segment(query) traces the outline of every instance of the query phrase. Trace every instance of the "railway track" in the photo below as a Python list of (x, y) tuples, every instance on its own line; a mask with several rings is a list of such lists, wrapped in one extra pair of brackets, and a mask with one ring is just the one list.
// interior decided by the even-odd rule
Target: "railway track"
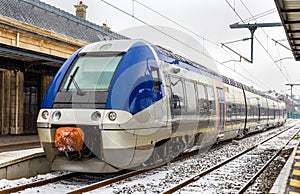
[[(167, 194), (173, 193), (180, 190), (181, 191), (203, 193), (203, 192), (216, 193), (214, 192), (223, 193), (244, 193), (255, 181), (263, 172), (268, 166), (280, 153), (289, 143), (300, 131), (300, 127), (294, 128), (293, 133), (289, 130), (295, 126), (293, 126), (285, 130), (242, 152), (220, 163), (206, 170), (201, 172), (194, 176), (168, 189), (162, 193)], [(248, 167), (251, 166), (251, 163), (258, 167), (256, 169), (253, 173), (253, 166), (250, 168), (252, 172), (243, 173), (238, 175), (237, 173), (243, 172), (243, 170), (247, 171)], [(279, 139), (278, 138), (285, 142), (279, 146), (275, 146), (276, 142), (273, 142)], [(229, 186), (229, 184), (231, 188), (227, 190), (223, 189)], [(237, 168), (245, 168), (241, 171), (237, 170)], [(221, 177), (220, 182), (218, 182), (216, 177), (220, 178)], [(186, 186), (189, 189), (185, 189)], [(222, 174), (225, 172), (227, 174)]]
[[(85, 175), (81, 173), (72, 173), (55, 178), (47, 180), (38, 181), (34, 183), (29, 184), (7, 189), (5, 190), (0, 190), (0, 193), (9, 193), (22, 191), (26, 189), (31, 188), (30, 193), (40, 193), (44, 191), (38, 188), (44, 187), (48, 188), (45, 185), (52, 183), (55, 184), (61, 184), (61, 187), (67, 185), (67, 189), (63, 191), (59, 190), (55, 190), (64, 193), (81, 193), (85, 192), (94, 191), (97, 193), (97, 189), (105, 188), (106, 186), (110, 186), (116, 184), (123, 184), (124, 180), (133, 180), (133, 177), (138, 177), (135, 179), (139, 179), (139, 177), (148, 176), (147, 172), (153, 170), (154, 168), (158, 168), (163, 165), (159, 165), (150, 169), (140, 170), (113, 174), (109, 176), (99, 174), (97, 175)], [(264, 141), (255, 145), (254, 147), (250, 148), (231, 158), (194, 176), (184, 181), (180, 181), (180, 183), (174, 187), (169, 187), (174, 183), (170, 183), (167, 187), (168, 189), (163, 191), (166, 193), (171, 193), (184, 188), (188, 185), (194, 183), (207, 175), (239, 157), (238, 155), (243, 155), (260, 146), (272, 139), (288, 130), (289, 129), (283, 130), (278, 130), (282, 132), (276, 134)], [(180, 158), (176, 160), (182, 160), (190, 157), (197, 154), (197, 151), (188, 155), (186, 155)], [(249, 180), (249, 186), (253, 182)], [(271, 135), (276, 132), (270, 132)], [(51, 186), (54, 187), (61, 188), (58, 186)], [(272, 160), (269, 158), (270, 162)], [(33, 186), (35, 188), (32, 190)], [(89, 181), (85, 179), (91, 180)]]
[[(132, 177), (135, 176), (142, 174), (147, 172), (142, 170), (138, 173), (133, 173), (132, 176), (124, 177), (120, 178), (122, 179), (107, 180), (103, 182), (92, 184), (94, 185), (86, 186), (86, 187), (75, 190), (68, 193), (82, 193), (92, 191), (94, 190), (94, 193), (96, 193), (100, 190), (96, 190), (96, 189), (100, 189), (108, 185), (113, 185), (113, 183), (121, 184), (126, 185), (126, 181), (122, 183), (120, 182), (130, 177), (133, 179)], [(265, 141), (266, 142), (282, 133), (288, 130), (290, 128), (283, 130), (282, 129), (280, 133), (277, 133), (271, 137), (258, 144), (254, 146), (254, 148), (250, 148), (240, 154), (244, 153), (248, 152), (248, 151), (253, 149), (258, 146), (258, 145), (262, 145)], [(197, 176), (195, 177), (193, 177), (192, 180), (196, 180), (201, 177)], [(170, 190), (169, 194), (176, 191), (176, 189), (174, 190)], [(210, 172), (206, 171), (204, 171), (208, 174)], [(183, 185), (179, 185), (179, 188), (183, 187), (181, 186)], [(143, 187), (143, 184), (140, 184), (141, 187)], [(130, 188), (129, 190), (129, 194), (131, 192)], [(126, 186), (123, 187), (126, 189)], [(144, 176), (148, 176), (150, 175), (146, 175)], [(232, 158), (231, 158), (232, 160), (234, 159)], [(101, 189), (100, 192), (102, 192)], [(118, 191), (115, 192), (118, 193)], [(272, 133), (271, 131), (270, 133)], [(223, 164), (222, 162), (221, 164)], [(142, 175), (141, 177), (143, 177)], [(138, 177), (137, 179), (139, 179)], [(104, 192), (106, 192), (105, 190)], [(167, 190), (166, 192), (168, 192)], [(154, 191), (153, 193), (155, 193)]]
[[(54, 178), (48, 178), (41, 180), (9, 188), (1, 190), (0, 191), (1, 194), (6, 194), (19, 192), (32, 193), (46, 193), (44, 192), (51, 193), (52, 190), (53, 192), (54, 193), (67, 193), (67, 192), (76, 188), (81, 187), (86, 185), (90, 185), (96, 182), (102, 181), (108, 179), (112, 179), (120, 174), (125, 173), (126, 175), (125, 171), (120, 173), (104, 174), (99, 174), (77, 173), (66, 173), (62, 175), (53, 177)], [(64, 188), (64, 191), (61, 190), (61, 188)], [(55, 191), (56, 187), (58, 189)]]
[(68, 179), (77, 175), (79, 173), (71, 173), (67, 174), (59, 176), (52, 178), (47, 179), (38, 181), (31, 183), (26, 184), (14, 187), (6, 189), (0, 190), (0, 193), (7, 194), (21, 191), (29, 188), (42, 186), (47, 184), (57, 182), (63, 180)]
[[(35, 192), (39, 193), (44, 190), (40, 188), (50, 184), (57, 184), (72, 185), (67, 187), (68, 188), (66, 192), (71, 194), (87, 192), (93, 190), (127, 179), (147, 172), (160, 167), (165, 164), (158, 164), (150, 168), (139, 170), (131, 171), (125, 170), (121, 172), (109, 174), (96, 174), (74, 173), (70, 173), (34, 182), (1, 190), (0, 189), (0, 193), (6, 194), (24, 191), (27, 189), (31, 189), (30, 194)], [(185, 159), (194, 155), (198, 152), (192, 152), (175, 159), (173, 162)], [(59, 187), (58, 185), (53, 187)], [(81, 188), (75, 188), (79, 186)]]

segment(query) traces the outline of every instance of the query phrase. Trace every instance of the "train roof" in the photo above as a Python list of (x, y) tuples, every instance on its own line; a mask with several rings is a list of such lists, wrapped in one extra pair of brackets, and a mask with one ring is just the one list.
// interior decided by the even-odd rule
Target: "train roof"
[[(227, 77), (209, 69), (206, 67), (194, 62), (163, 47), (156, 45), (152, 45), (158, 54), (172, 59), (177, 62), (171, 64), (179, 66), (191, 71), (196, 72), (200, 70), (202, 72), (206, 72), (210, 75), (220, 77), (224, 83), (231, 85), (235, 87), (243, 89), (247, 91), (267, 98), (276, 101), (281, 101), (260, 91), (234, 80), (234, 79)], [(151, 44), (144, 40), (139, 40), (128, 39), (126, 40), (116, 40), (102, 41), (90, 44), (84, 47), (79, 53), (98, 52), (126, 52), (132, 47), (138, 45), (146, 45), (150, 46)]]
[(234, 80), (234, 79), (226, 77), (227, 76), (221, 75), (223, 83), (225, 83), (229, 85), (231, 85), (238, 88), (244, 89), (246, 91), (259, 95), (264, 97), (278, 102), (280, 101), (282, 101), (269, 95), (259, 90), (257, 90), (252, 87), (250, 87), (246, 85)]
[(94, 52), (100, 52), (98, 51), (107, 52), (127, 52), (132, 46), (139, 45), (146, 45), (151, 46), (156, 50), (157, 54), (170, 58), (178, 62), (176, 63), (172, 63), (172, 64), (180, 66), (184, 66), (183, 68), (193, 71), (199, 70), (204, 71), (211, 74), (212, 75), (220, 77), (220, 74), (216, 72), (211, 70), (204, 66), (190, 60), (178, 54), (176, 54), (172, 51), (158, 45), (153, 45), (150, 43), (144, 40), (138, 39), (129, 39), (125, 40), (116, 40), (102, 41), (90, 44), (84, 47), (80, 52), (81, 53)]
[(117, 40), (103, 41), (97, 42), (90, 44), (86, 45), (80, 52), (80, 53), (95, 52), (126, 52), (135, 44), (139, 42), (141, 42), (141, 40), (137, 40), (127, 39), (125, 40)]
[(178, 54), (172, 52), (172, 51), (160, 46), (156, 46), (158, 50), (159, 54), (160, 54), (175, 60), (177, 61), (177, 63), (172, 63), (179, 66), (180, 63), (179, 62), (183, 62), (181, 63), (185, 64), (184, 68), (195, 72), (196, 69), (209, 73), (212, 75), (220, 77), (220, 74), (200, 64), (190, 60), (185, 57), (182, 56)]

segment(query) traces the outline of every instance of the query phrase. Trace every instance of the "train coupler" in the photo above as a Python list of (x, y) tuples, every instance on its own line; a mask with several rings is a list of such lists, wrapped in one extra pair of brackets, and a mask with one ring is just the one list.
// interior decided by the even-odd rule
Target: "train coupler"
[(61, 127), (56, 130), (55, 141), (55, 145), (58, 149), (59, 151), (66, 152), (70, 152), (79, 151), (83, 149), (84, 137), (84, 133), (82, 129), (73, 127)]

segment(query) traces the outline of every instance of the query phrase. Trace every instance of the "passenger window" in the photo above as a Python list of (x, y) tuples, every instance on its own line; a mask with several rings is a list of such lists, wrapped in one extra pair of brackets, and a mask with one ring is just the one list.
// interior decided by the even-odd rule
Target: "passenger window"
[(241, 116), (241, 106), (242, 105), (238, 104), (236, 106), (236, 114), (238, 118)]
[(236, 104), (232, 104), (231, 108), (232, 110), (232, 117), (235, 118), (236, 118), (237, 115)]
[(218, 98), (218, 99), (220, 102), (224, 102), (224, 93), (223, 89), (217, 88)]
[(172, 96), (172, 102), (174, 113), (175, 114), (180, 114), (182, 109), (183, 111), (185, 108), (184, 98), (183, 87), (182, 81), (179, 79), (174, 77), (170, 77), (171, 84)]
[(228, 102), (226, 104), (226, 120), (229, 125), (231, 123), (232, 109), (231, 104), (232, 103)]
[(246, 112), (245, 107), (245, 105), (243, 103), (241, 106), (241, 116), (245, 117), (243, 116), (245, 116), (245, 110)]
[(187, 102), (187, 111), (190, 112), (196, 112), (197, 109), (196, 96), (194, 83), (193, 83), (189, 81), (185, 81), (186, 94)]
[(161, 91), (160, 82), (158, 69), (154, 68), (151, 68), (151, 74), (153, 79), (154, 85), (154, 92), (159, 92)]
[(207, 113), (209, 108), (208, 106), (208, 102), (207, 100), (205, 86), (203, 85), (197, 84), (198, 94), (198, 101), (200, 112), (201, 113)]
[(215, 111), (216, 107), (215, 106), (215, 98), (214, 89), (211, 87), (207, 87), (207, 91), (209, 104), (210, 105), (209, 109), (212, 111)]

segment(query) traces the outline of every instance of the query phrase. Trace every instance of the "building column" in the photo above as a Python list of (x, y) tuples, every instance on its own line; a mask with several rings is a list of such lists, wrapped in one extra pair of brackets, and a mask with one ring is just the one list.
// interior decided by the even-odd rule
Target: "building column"
[(3, 97), (4, 99), (4, 91), (5, 91), (3, 86), (5, 82), (4, 76), (4, 72), (2, 71), (0, 71), (0, 78), (1, 82), (0, 87), (0, 135), (4, 134), (4, 127), (5, 123), (3, 122), (5, 122), (4, 113), (5, 108), (4, 105), (5, 105), (4, 102)]
[(10, 120), (11, 122), (10, 115), (10, 98), (11, 96), (10, 91), (11, 93), (10, 86), (11, 82), (10, 81), (10, 77), (11, 71), (3, 71), (2, 74), (1, 93), (1, 98), (2, 96), (1, 103), (1, 109), (2, 115), (1, 113), (2, 128), (1, 132), (2, 135), (9, 134), (10, 126)]
[(1, 79), (2, 79), (1, 88), (1, 135), (12, 134), (23, 134), (23, 119), (24, 121), (23, 114), (23, 101), (24, 79), (24, 74), (19, 71), (2, 71), (1, 74), (2, 74)]
[(11, 124), (11, 129), (10, 133), (13, 134), (23, 134), (24, 128), (23, 129), (24, 119), (24, 77), (24, 73), (19, 71), (15, 71), (14, 74), (15, 75), (14, 84), (12, 87), (13, 92), (14, 90), (15, 96), (15, 100), (16, 101), (12, 102), (12, 106), (15, 111), (14, 110), (14, 115), (12, 115), (12, 119), (14, 116), (14, 119), (12, 123)]

